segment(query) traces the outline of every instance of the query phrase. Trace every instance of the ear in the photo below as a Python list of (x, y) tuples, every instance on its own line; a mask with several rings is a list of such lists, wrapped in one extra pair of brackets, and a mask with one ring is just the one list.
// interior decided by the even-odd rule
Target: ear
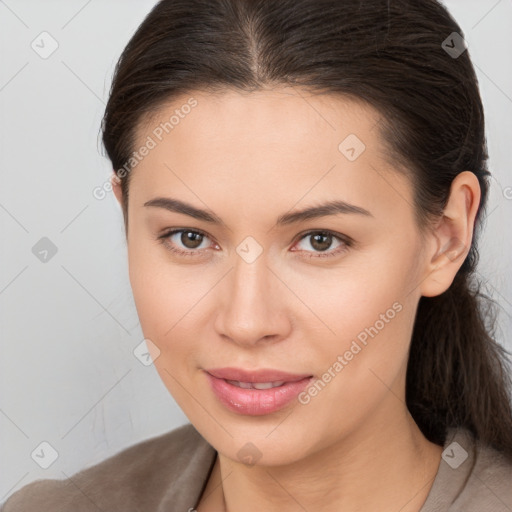
[(117, 174), (113, 171), (111, 175), (110, 181), (112, 188), (113, 191), (120, 205), (122, 205), (122, 196), (121, 181)]
[(474, 230), (474, 223), (480, 202), (481, 191), (478, 179), (475, 174), (469, 171), (463, 171), (456, 176), (452, 183), (449, 198), (440, 220), (429, 235), (430, 259), (427, 264), (426, 275), (420, 285), (421, 295), (429, 297), (440, 295), (449, 288), (466, 257), (470, 249)]

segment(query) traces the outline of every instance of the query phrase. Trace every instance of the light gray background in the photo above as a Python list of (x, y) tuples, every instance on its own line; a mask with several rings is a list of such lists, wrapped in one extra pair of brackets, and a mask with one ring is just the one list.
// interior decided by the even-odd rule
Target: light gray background
[[(115, 62), (139, 23), (155, 4), (155, 0), (76, 0), (58, 1), (0, 0), (0, 42), (1, 46), (0, 87), (0, 215), (1, 237), (0, 268), (0, 321), (1, 347), (0, 370), (0, 502), (28, 482), (41, 478), (63, 478), (100, 461), (130, 445), (188, 422), (161, 382), (153, 366), (144, 366), (132, 353), (143, 339), (128, 281), (127, 262), (121, 211), (111, 192), (101, 201), (92, 196), (93, 189), (107, 182), (111, 171), (108, 160), (100, 155), (99, 128)], [(501, 304), (499, 340), (511, 351), (512, 288), (510, 223), (512, 219), (512, 64), (512, 6), (510, 0), (452, 0), (445, 2), (462, 27), (477, 70), (486, 111), (491, 170), (494, 174), (484, 235), (481, 239), (481, 263), (478, 271), (487, 278), (486, 290)], [(59, 46), (51, 56), (44, 60), (30, 46), (43, 30), (49, 32)], [(42, 469), (30, 455), (46, 440), (59, 454), (49, 469)], [(57, 253), (44, 264), (31, 250), (45, 236), (57, 246)]]

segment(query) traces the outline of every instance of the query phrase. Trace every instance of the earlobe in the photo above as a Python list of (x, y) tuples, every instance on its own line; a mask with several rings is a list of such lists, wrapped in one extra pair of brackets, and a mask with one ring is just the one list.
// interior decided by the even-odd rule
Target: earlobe
[(113, 171), (110, 178), (110, 182), (114, 193), (116, 198), (120, 205), (122, 205), (122, 196), (121, 181), (117, 174)]
[(462, 265), (471, 247), (474, 229), (474, 223), (480, 202), (481, 192), (478, 179), (474, 173), (465, 170), (453, 180), (450, 191), (450, 195), (440, 220), (431, 235), (432, 246), (436, 248), (432, 253), (425, 270), (426, 275), (420, 286), (422, 295), (428, 297), (440, 295), (449, 288), (457, 272)]

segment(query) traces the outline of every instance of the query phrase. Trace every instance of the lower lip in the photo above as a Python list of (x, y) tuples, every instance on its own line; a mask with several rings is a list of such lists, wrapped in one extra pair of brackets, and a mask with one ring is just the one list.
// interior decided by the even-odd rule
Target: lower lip
[(299, 381), (285, 383), (281, 386), (263, 390), (241, 388), (231, 384), (223, 379), (217, 378), (206, 372), (205, 372), (212, 390), (221, 403), (231, 410), (240, 414), (255, 416), (269, 414), (277, 411), (283, 408), (296, 398), (299, 393), (304, 390), (314, 377), (307, 377)]

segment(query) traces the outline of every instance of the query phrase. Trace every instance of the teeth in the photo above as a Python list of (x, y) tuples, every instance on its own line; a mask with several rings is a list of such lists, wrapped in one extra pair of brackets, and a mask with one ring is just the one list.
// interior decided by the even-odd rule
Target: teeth
[(227, 381), (230, 383), (239, 387), (246, 389), (251, 389), (252, 387), (253, 386), (249, 383), (242, 382), (238, 381)]
[(259, 389), (268, 389), (280, 386), (284, 384), (284, 381), (275, 381), (277, 382), (259, 383), (253, 383), (254, 388)]
[(286, 381), (280, 381), (260, 383), (251, 383), (243, 382), (232, 380), (227, 380), (227, 382), (238, 387), (246, 389), (256, 389), (263, 390), (272, 388), (277, 387), (283, 385)]

